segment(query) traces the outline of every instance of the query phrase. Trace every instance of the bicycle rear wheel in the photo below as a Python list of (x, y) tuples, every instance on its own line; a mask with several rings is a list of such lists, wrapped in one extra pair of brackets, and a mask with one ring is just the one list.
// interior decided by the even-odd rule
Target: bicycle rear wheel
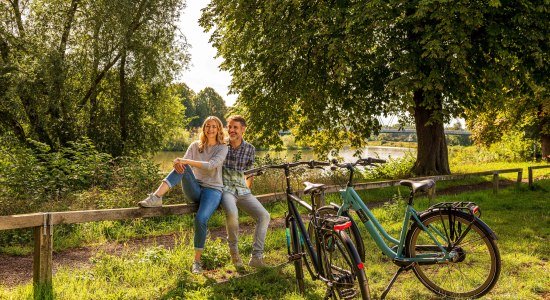
[[(356, 222), (351, 218), (346, 210), (342, 215), (349, 218), (352, 223), (352, 225), (345, 231), (351, 239), (356, 248), (360, 258), (364, 263), (365, 259), (365, 249), (363, 240)], [(317, 212), (320, 218), (327, 215), (338, 215), (338, 208), (332, 205), (328, 205), (322, 207), (317, 210)], [(311, 236), (311, 231), (310, 234)]]
[[(492, 289), (499, 277), (501, 266), (501, 261), (498, 247), (488, 231), (475, 220), (473, 216), (463, 212), (442, 210), (430, 212), (421, 217), (421, 221), (436, 238), (441, 245), (455, 257), (451, 262), (434, 264), (417, 264), (413, 269), (415, 274), (422, 283), (433, 292), (439, 295), (456, 298), (477, 298), (483, 296)], [(442, 257), (443, 253), (435, 244), (432, 238), (416, 222), (411, 226), (406, 239), (405, 250), (408, 257), (431, 256)]]
[(320, 249), (319, 253), (324, 276), (330, 281), (332, 285), (328, 291), (333, 299), (353, 299), (357, 298), (366, 299), (370, 299), (370, 294), (367, 280), (363, 264), (355, 247), (352, 241), (345, 231), (325, 231), (320, 233)]

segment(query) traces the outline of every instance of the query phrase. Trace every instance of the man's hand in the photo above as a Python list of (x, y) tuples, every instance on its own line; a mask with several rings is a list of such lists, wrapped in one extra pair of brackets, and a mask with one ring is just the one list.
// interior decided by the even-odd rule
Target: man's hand
[(250, 177), (245, 177), (245, 181), (248, 188), (251, 189), (253, 182), (254, 176), (248, 176)]
[(175, 170), (178, 174), (183, 174), (185, 170), (185, 164), (184, 164), (182, 159), (178, 158), (176, 158), (173, 162), (173, 166)]

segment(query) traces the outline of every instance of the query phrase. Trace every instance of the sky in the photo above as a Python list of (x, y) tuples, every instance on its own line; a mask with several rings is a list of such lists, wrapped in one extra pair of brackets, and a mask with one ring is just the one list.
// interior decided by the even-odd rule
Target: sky
[(179, 28), (187, 39), (188, 44), (190, 44), (189, 54), (191, 55), (191, 61), (189, 66), (189, 70), (185, 70), (181, 75), (181, 80), (197, 93), (207, 87), (212, 87), (216, 92), (222, 96), (228, 106), (233, 105), (238, 95), (228, 95), (228, 86), (230, 85), (231, 77), (230, 72), (220, 71), (219, 66), (223, 60), (220, 58), (215, 58), (216, 54), (216, 50), (208, 41), (210, 37), (210, 33), (205, 33), (198, 23), (201, 13), (201, 9), (207, 5), (208, 1), (200, 0), (186, 0), (187, 7), (185, 8), (179, 23)]

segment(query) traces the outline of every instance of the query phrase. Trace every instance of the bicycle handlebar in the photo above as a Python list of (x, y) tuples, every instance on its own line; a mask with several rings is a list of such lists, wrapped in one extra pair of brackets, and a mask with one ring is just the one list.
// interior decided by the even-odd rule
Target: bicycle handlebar
[(368, 165), (372, 165), (376, 163), (386, 163), (386, 160), (375, 158), (369, 157), (367, 158), (359, 158), (356, 162), (350, 163), (339, 163), (337, 159), (333, 159), (332, 162), (332, 168), (334, 171), (335, 167), (345, 168), (351, 168), (357, 165), (367, 166)]
[(319, 161), (312, 160), (308, 161), (302, 161), (286, 163), (274, 165), (267, 165), (256, 168), (251, 169), (244, 171), (244, 175), (255, 176), (260, 175), (264, 173), (266, 169), (289, 169), (301, 165), (307, 165), (310, 169), (317, 168), (321, 168), (324, 166), (329, 166), (332, 164), (327, 161)]

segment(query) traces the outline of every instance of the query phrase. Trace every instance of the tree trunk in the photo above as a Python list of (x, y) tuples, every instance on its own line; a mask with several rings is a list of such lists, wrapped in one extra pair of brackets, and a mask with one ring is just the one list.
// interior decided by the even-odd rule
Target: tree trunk
[(544, 108), (542, 102), (538, 107), (538, 111), (539, 127), (541, 139), (541, 146), (542, 158), (549, 162), (550, 162), (550, 112)]
[(543, 159), (546, 159), (547, 162), (550, 162), (550, 134), (541, 134), (542, 155)]
[(115, 155), (116, 156), (122, 155), (124, 152), (125, 145), (128, 139), (128, 103), (129, 99), (128, 94), (128, 88), (126, 80), (126, 73), (125, 73), (127, 54), (126, 50), (124, 47), (120, 62), (119, 71), (120, 97), (119, 116), (120, 136), (121, 140), (121, 144)]
[(450, 170), (448, 160), (448, 154), (444, 131), (443, 123), (439, 121), (430, 120), (430, 117), (441, 110), (441, 100), (435, 108), (428, 108), (423, 105), (424, 97), (422, 91), (418, 90), (414, 92), (415, 112), (415, 122), (418, 141), (417, 154), (417, 160), (413, 168), (413, 172), (417, 175), (439, 175), (450, 174)]
[(11, 112), (7, 111), (0, 111), (0, 123), (2, 123), (13, 132), (16, 138), (22, 143), (26, 142), (26, 135), (22, 125), (20, 123), (17, 119)]

